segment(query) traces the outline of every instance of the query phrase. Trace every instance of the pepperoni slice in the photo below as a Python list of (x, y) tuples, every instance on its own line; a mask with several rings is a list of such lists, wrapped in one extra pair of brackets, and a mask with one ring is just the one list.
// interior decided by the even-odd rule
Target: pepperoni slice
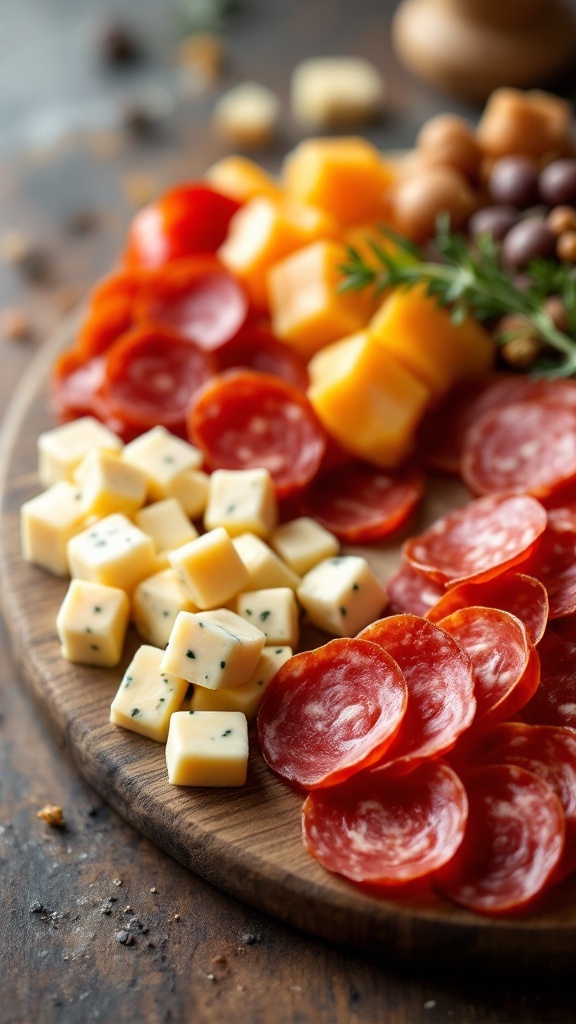
[(399, 775), (412, 770), (425, 758), (439, 755), (450, 749), (464, 730), (471, 724), (475, 712), (474, 683), (470, 658), (459, 643), (441, 628), (417, 616), (404, 614), (381, 619), (366, 628), (359, 634), (359, 638), (378, 644), (398, 663), (408, 685), (408, 703), (405, 716), (397, 737), (385, 754), (383, 765)]
[(104, 356), (86, 360), (75, 347), (64, 352), (57, 358), (53, 368), (50, 391), (50, 403), (57, 418), (62, 422), (68, 421), (88, 415), (98, 416), (96, 409), (97, 401), (96, 396), (104, 378), (105, 368)]
[(141, 271), (122, 269), (101, 279), (92, 290), (89, 297), (90, 306), (93, 310), (108, 300), (120, 298), (134, 300), (139, 292), (147, 275)]
[(438, 408), (430, 411), (423, 420), (419, 432), (419, 451), (427, 467), (439, 471), (456, 475), (460, 473), (461, 460), (465, 437), (468, 430), (485, 411), (493, 406), (488, 397), (491, 393), (495, 379), (493, 375), (460, 382), (457, 387), (451, 390)]
[(386, 583), (386, 591), (389, 601), (388, 611), (392, 614), (408, 612), (418, 616), (432, 618), (426, 615), (441, 599), (445, 592), (444, 588), (413, 568), (410, 564), (403, 562), (398, 570)]
[(424, 533), (409, 539), (403, 546), (403, 555), (413, 568), (424, 573), (437, 582), (452, 585), (463, 582), (483, 582), (526, 560), (546, 527), (546, 512), (539, 502), (528, 496), (490, 496), (475, 501), (439, 519)]
[(383, 538), (397, 529), (408, 519), (421, 499), (424, 489), (424, 482), (421, 472), (416, 468), (408, 466), (395, 472), (390, 472), (365, 463), (352, 462), (343, 467), (339, 467), (316, 478), (303, 497), (303, 513), (315, 519), (343, 542), (357, 544)]
[(540, 684), (529, 704), (525, 706), (522, 712), (522, 719), (531, 723), (576, 727), (576, 673), (574, 669), (576, 661), (576, 615), (555, 621), (548, 629), (538, 648), (540, 657), (541, 673)]
[(268, 329), (248, 324), (232, 339), (218, 350), (216, 354), (218, 371), (241, 367), (280, 377), (304, 391), (308, 386), (308, 375), (305, 365), (295, 351), (277, 339)]
[(275, 483), (278, 496), (285, 497), (305, 487), (316, 474), (326, 447), (325, 434), (306, 396), (297, 387), (269, 375), (247, 370), (232, 370), (218, 375), (202, 390), (191, 407), (188, 418), (189, 438), (203, 451), (209, 469), (242, 469), (261, 467), (268, 469)]
[(486, 607), (466, 607), (441, 620), (440, 626), (454, 637), (468, 653), (472, 661), (474, 681), (474, 691), (477, 705), (475, 725), (481, 723), (483, 727), (511, 716), (526, 705), (537, 689), (539, 681), (539, 659), (522, 622), (508, 612)]
[(564, 817), (560, 801), (550, 786), (535, 774), (515, 765), (502, 764), (480, 768), (465, 780), (469, 804), (468, 818), (464, 838), (453, 859), (436, 876), (445, 895), (464, 906), (481, 913), (497, 915), (523, 908), (542, 891), (559, 864), (564, 844)]
[(556, 619), (576, 612), (576, 534), (561, 528), (557, 529), (558, 520), (552, 518), (549, 513), (547, 529), (542, 537), (540, 545), (525, 567), (544, 585), (548, 594), (550, 619)]
[(475, 494), (530, 494), (536, 497), (545, 497), (576, 477), (576, 408), (534, 400), (505, 405), (488, 412), (469, 430), (466, 436), (462, 461), (462, 477)]
[(287, 781), (309, 789), (335, 785), (361, 769), (379, 760), (397, 732), (406, 708), (407, 690), (403, 675), (394, 660), (376, 645), (360, 639), (337, 639), (316, 650), (296, 655), (282, 666), (267, 689), (258, 712), (258, 733), (263, 755), (270, 767)]
[(509, 572), (482, 583), (461, 584), (443, 592), (435, 605), (429, 608), (425, 615), (431, 622), (439, 622), (447, 616), (461, 609), (473, 606), (482, 606), (494, 608), (509, 612), (524, 623), (532, 643), (537, 644), (544, 634), (548, 618), (548, 596), (545, 586), (536, 578), (516, 572)]
[(390, 780), (377, 769), (361, 773), (342, 785), (312, 792), (304, 802), (302, 819), (304, 843), (309, 852), (326, 868), (356, 882), (394, 886), (412, 881), (437, 870), (451, 859), (463, 839), (467, 815), (467, 800), (465, 790), (457, 775), (444, 763), (431, 760), (405, 778)]
[(78, 350), (82, 355), (84, 359), (89, 359), (106, 351), (117, 339), (131, 328), (133, 320), (133, 299), (119, 295), (100, 302), (89, 314), (81, 326), (76, 343)]

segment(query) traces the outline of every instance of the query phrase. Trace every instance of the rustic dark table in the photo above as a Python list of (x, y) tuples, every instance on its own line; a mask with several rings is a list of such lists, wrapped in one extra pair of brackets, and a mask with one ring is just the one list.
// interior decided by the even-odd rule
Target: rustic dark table
[[(2, 972), (1, 1023), (106, 1021), (299, 1022), (307, 1024), (396, 1022), (400, 1024), (475, 1021), (567, 1022), (576, 1019), (573, 979), (509, 976), (488, 977), (472, 963), (468, 973), (454, 972), (449, 962), (436, 970), (371, 961), (296, 932), (223, 895), (179, 866), (118, 818), (84, 783), (65, 749), (58, 749), (11, 660), (9, 637), (0, 632), (0, 944)], [(33, 282), (11, 267), (0, 271), (0, 309), (22, 309), (32, 325), (28, 340), (1, 340), (0, 407), (4, 407), (35, 351), (90, 284), (112, 262), (135, 204), (178, 178), (196, 175), (226, 150), (209, 134), (208, 115), (216, 95), (230, 83), (252, 77), (273, 86), (286, 101), (291, 66), (305, 55), (346, 52), (365, 55), (384, 68), (389, 86), (389, 112), (368, 134), (385, 148), (407, 146), (424, 119), (448, 105), (474, 119), (478, 110), (437, 95), (412, 80), (395, 63), (386, 32), (393, 3), (380, 0), (239, 3), (222, 28), (228, 57), (223, 77), (212, 87), (196, 90), (173, 62), (176, 6), (156, 0), (120, 0), (112, 6), (48, 0), (30, 5), (0, 2), (0, 235), (16, 231), (49, 256), (47, 278)], [(121, 12), (134, 23), (146, 47), (141, 64), (113, 73), (102, 70), (92, 41), (106, 11)], [(136, 138), (120, 126), (124, 106), (136, 100), (153, 108), (159, 120), (147, 138)], [(261, 156), (272, 167), (300, 136), (286, 109), (278, 148)], [(47, 801), (64, 806), (66, 828), (48, 828), (36, 813)], [(136, 942), (128, 947), (114, 938), (128, 927)]]

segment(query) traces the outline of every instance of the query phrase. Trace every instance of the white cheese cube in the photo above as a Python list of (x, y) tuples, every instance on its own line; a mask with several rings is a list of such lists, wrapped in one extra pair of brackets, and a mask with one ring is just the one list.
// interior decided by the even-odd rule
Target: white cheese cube
[(278, 526), (269, 540), (273, 548), (295, 573), (302, 576), (321, 561), (337, 555), (340, 549), (340, 544), (337, 538), (314, 520), (308, 517), (300, 517)]
[(103, 517), (116, 512), (131, 516), (144, 504), (147, 490), (147, 478), (142, 470), (124, 461), (118, 454), (94, 450), (85, 457), (75, 471), (74, 478), (81, 492), (81, 499), (84, 512), (88, 515)]
[(382, 110), (385, 93), (384, 80), (375, 66), (364, 58), (347, 56), (343, 57), (318, 57), (305, 60), (298, 64), (293, 71), (291, 82), (291, 106), (294, 119), (305, 128), (313, 129), (354, 127), (372, 119)]
[(247, 586), (249, 579), (248, 571), (237, 553), (227, 532), (222, 528), (216, 528), (168, 554), (169, 563), (175, 571), (195, 604), (201, 609), (214, 608), (224, 605), (241, 590)]
[(297, 592), (298, 599), (314, 625), (332, 635), (339, 637), (352, 637), (380, 616), (386, 603), (384, 591), (365, 559), (358, 556), (340, 556), (324, 560), (306, 574)]
[(111, 452), (120, 452), (123, 447), (122, 441), (115, 434), (93, 417), (84, 417), (42, 433), (38, 439), (38, 474), (43, 485), (48, 486), (60, 480), (72, 481), (74, 471), (86, 455), (93, 450), (99, 450)]
[(249, 624), (241, 617), (225, 608), (213, 611), (193, 613), (183, 611), (178, 614), (162, 662), (163, 671), (177, 675), (211, 689), (232, 687), (245, 683), (255, 669), (265, 643), (265, 637), (261, 630)]
[(207, 502), (204, 517), (204, 524), (207, 530), (222, 526), (232, 538), (248, 532), (261, 537), (267, 537), (277, 524), (278, 513), (274, 483), (268, 470), (259, 468), (246, 470), (215, 470), (210, 477)]
[(190, 707), (195, 711), (238, 711), (244, 714), (249, 722), (255, 719), (262, 697), (269, 683), (279, 669), (292, 655), (292, 649), (286, 645), (277, 647), (264, 647), (254, 672), (245, 683), (235, 687), (216, 690), (211, 690), (199, 685), (194, 686)]
[(77, 663), (110, 667), (116, 665), (120, 660), (129, 619), (130, 605), (126, 593), (120, 589), (79, 580), (72, 580), (57, 616), (56, 625), (62, 655), (66, 660)]
[(163, 651), (152, 646), (144, 645), (139, 648), (124, 675), (110, 709), (110, 719), (112, 723), (162, 743), (167, 741), (171, 715), (180, 709), (188, 688), (188, 682), (175, 676), (170, 676), (161, 669)]
[(189, 469), (182, 472), (170, 483), (170, 494), (180, 502), (186, 514), (192, 519), (200, 519), (204, 512), (207, 500), (209, 481), (208, 475), (200, 470)]
[(299, 631), (299, 610), (294, 593), (290, 588), (280, 587), (242, 593), (236, 598), (236, 612), (263, 632), (266, 638), (266, 645), (288, 645), (294, 648), (298, 645)]
[(45, 491), (22, 505), (20, 515), (22, 554), (25, 560), (40, 566), (59, 576), (69, 575), (67, 552), (67, 546), (70, 539), (82, 530), (85, 524), (85, 518), (81, 504), (81, 497), (78, 487), (66, 481), (61, 481), (52, 485)]
[(259, 538), (251, 533), (246, 533), (232, 539), (233, 546), (247, 569), (249, 576), (249, 582), (243, 589), (254, 590), (278, 587), (289, 587), (294, 590), (300, 585), (301, 579)]
[(231, 89), (218, 100), (214, 108), (212, 122), (215, 131), (233, 145), (242, 148), (260, 148), (269, 144), (274, 136), (280, 112), (280, 102), (278, 96), (268, 88), (256, 82), (245, 82)]
[(168, 642), (173, 625), (179, 612), (184, 611), (194, 612), (198, 610), (188, 595), (173, 569), (165, 569), (141, 581), (134, 591), (132, 603), (132, 619), (139, 635), (148, 643), (156, 647), (164, 649)]
[(176, 499), (170, 498), (151, 504), (137, 512), (133, 518), (136, 526), (151, 537), (154, 543), (156, 554), (162, 556), (198, 537), (198, 533), (186, 514), (180, 502)]
[(176, 785), (220, 787), (243, 785), (246, 779), (248, 759), (248, 734), (246, 717), (238, 712), (179, 712), (172, 714), (166, 748), (166, 758), (169, 783)]
[(179, 498), (174, 489), (181, 475), (189, 470), (197, 470), (202, 465), (203, 455), (199, 450), (185, 441), (173, 435), (162, 426), (157, 426), (129, 443), (123, 449), (122, 456), (126, 461), (136, 466), (145, 472), (148, 480), (148, 499), (152, 501), (174, 496)]
[(68, 563), (73, 577), (123, 589), (129, 594), (141, 580), (153, 574), (156, 567), (153, 541), (122, 514), (116, 513), (97, 522), (68, 541)]

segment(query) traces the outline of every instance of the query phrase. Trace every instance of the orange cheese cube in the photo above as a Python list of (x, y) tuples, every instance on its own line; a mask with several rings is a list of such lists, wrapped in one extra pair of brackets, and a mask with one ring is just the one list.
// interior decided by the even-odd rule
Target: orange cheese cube
[(356, 456), (387, 468), (396, 467), (411, 451), (415, 431), (429, 403), (429, 390), (388, 352), (375, 342), (365, 330), (328, 346), (314, 356), (309, 365), (311, 384), (308, 390), (308, 396), (320, 420), (331, 435), (345, 448)]
[(218, 191), (242, 203), (247, 201), (259, 195), (275, 199), (280, 199), (282, 195), (282, 190), (275, 180), (266, 171), (253, 161), (241, 156), (231, 155), (220, 160), (209, 169), (206, 175), (208, 182)]

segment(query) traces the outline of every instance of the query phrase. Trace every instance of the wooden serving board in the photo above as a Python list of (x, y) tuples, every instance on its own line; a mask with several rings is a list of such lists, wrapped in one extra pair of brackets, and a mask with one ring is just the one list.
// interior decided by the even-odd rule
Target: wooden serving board
[[(26, 372), (7, 412), (0, 438), (0, 485), (3, 500), (0, 545), (1, 592), (4, 615), (24, 677), (61, 744), (68, 748), (88, 782), (127, 820), (185, 866), (227, 892), (284, 921), (322, 937), (387, 958), (491, 965), (505, 969), (531, 967), (560, 969), (573, 964), (576, 935), (576, 881), (565, 883), (552, 892), (543, 906), (520, 918), (500, 920), (480, 917), (442, 900), (429, 890), (396, 896), (371, 895), (325, 871), (304, 851), (300, 835), (301, 797), (278, 781), (265, 767), (253, 735), (247, 786), (236, 790), (183, 789), (168, 785), (163, 746), (109, 725), (109, 707), (124, 669), (139, 641), (135, 635), (130, 637), (124, 661), (116, 670), (105, 670), (72, 665), (60, 657), (54, 619), (68, 584), (21, 560), (19, 536), (19, 505), (41, 490), (36, 474), (36, 440), (39, 433), (53, 424), (48, 409), (46, 381), (55, 352), (71, 338), (73, 326), (69, 323), (44, 347)], [(466, 497), (458, 484), (432, 482), (421, 520), (415, 528)], [(398, 541), (365, 552), (383, 581), (398, 562)]]

